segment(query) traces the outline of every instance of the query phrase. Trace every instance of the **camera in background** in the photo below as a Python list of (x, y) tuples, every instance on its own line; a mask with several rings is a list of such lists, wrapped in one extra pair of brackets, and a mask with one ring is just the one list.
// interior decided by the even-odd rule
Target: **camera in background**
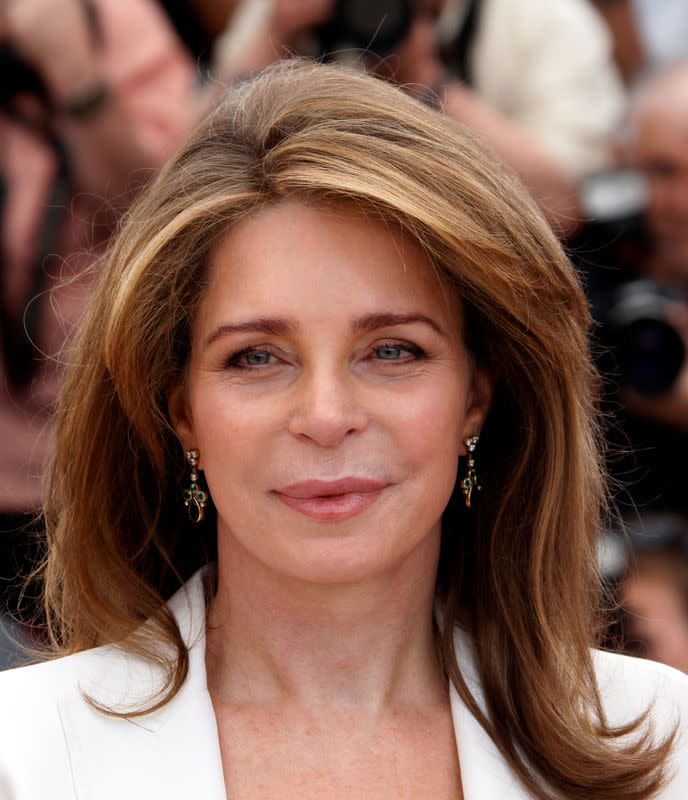
[(587, 223), (570, 244), (570, 256), (581, 271), (597, 326), (596, 339), (600, 348), (599, 365), (603, 374), (613, 376), (619, 384), (645, 396), (660, 396), (670, 392), (682, 368), (686, 354), (683, 338), (672, 322), (672, 311), (687, 301), (682, 290), (661, 284), (649, 278), (653, 244), (644, 216), (648, 195), (648, 183), (643, 173), (632, 169), (621, 169), (589, 176), (582, 181), (580, 188), (580, 204)]
[(3, 77), (0, 83), (0, 109), (9, 111), (15, 98), (19, 95), (28, 94), (38, 98), (45, 105), (49, 105), (49, 96), (42, 79), (35, 69), (20, 56), (11, 45), (6, 42), (0, 42), (0, 73)]
[(414, 18), (410, 0), (337, 0), (332, 14), (328, 21), (314, 30), (314, 46), (319, 56), (327, 60), (332, 60), (345, 51), (364, 52), (378, 58), (385, 57), (396, 48), (409, 32)]

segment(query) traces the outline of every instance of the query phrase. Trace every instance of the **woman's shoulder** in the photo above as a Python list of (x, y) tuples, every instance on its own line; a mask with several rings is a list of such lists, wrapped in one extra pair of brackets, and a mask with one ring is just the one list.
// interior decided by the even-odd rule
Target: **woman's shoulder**
[[(197, 796), (219, 798), (223, 787), (215, 721), (202, 667), (202, 647), (196, 646), (190, 656), (190, 673), (175, 698), (163, 707), (138, 715), (165, 687), (165, 675), (154, 665), (113, 645), (0, 674), (0, 796), (23, 800), (46, 797), (72, 800), (76, 797), (120, 798), (127, 797)], [(201, 766), (202, 775), (188, 769), (189, 763)], [(134, 720), (125, 714), (132, 711), (138, 714)]]
[(64, 657), (29, 663), (4, 670), (0, 673), (0, 707), (3, 718), (7, 719), (5, 710), (21, 700), (28, 703), (40, 697), (44, 700), (50, 695), (58, 696), (61, 688), (75, 678), (83, 665), (85, 654), (80, 653)]
[(608, 713), (617, 709), (626, 716), (631, 707), (635, 704), (641, 709), (647, 706), (648, 702), (662, 706), (667, 703), (674, 707), (677, 713), (681, 714), (688, 725), (688, 675), (658, 662), (609, 652), (604, 650), (593, 650), (593, 661), (603, 702), (609, 709)]
[[(168, 601), (189, 649), (189, 670), (184, 683), (173, 699), (162, 707), (150, 709), (150, 703), (169, 687), (165, 670), (128, 648), (112, 644), (49, 661), (0, 673), (0, 796), (23, 800), (44, 797), (72, 799), (76, 796), (104, 798), (181, 796), (224, 797), (224, 789), (214, 713), (207, 690), (204, 661), (204, 599), (201, 585), (197, 580)], [(188, 769), (189, 762), (199, 766), (200, 774)]]
[(63, 700), (79, 696), (81, 686), (90, 682), (93, 675), (97, 674), (97, 665), (107, 662), (105, 647), (64, 657), (0, 672), (0, 796), (4, 797), (3, 790), (11, 793), (7, 796), (22, 798), (46, 796), (50, 785), (50, 797), (72, 797), (70, 790), (69, 758), (64, 734), (61, 704)]
[[(592, 649), (591, 654), (596, 678), (605, 712), (610, 723), (624, 726), (650, 709), (655, 728), (660, 731), (671, 731), (677, 722), (687, 730), (685, 745), (688, 749), (688, 675), (661, 663), (597, 649)], [(482, 686), (469, 635), (458, 626), (455, 631), (455, 651), (461, 670), (472, 692), (482, 707), (484, 703)]]
[(0, 672), (0, 716), (5, 724), (0, 724), (0, 742), (4, 742), (7, 737), (18, 737), (25, 728), (30, 731), (38, 725), (45, 725), (46, 721), (57, 714), (60, 698), (79, 692), (83, 686), (93, 683), (93, 677), (104, 669), (108, 672), (108, 664), (116, 658), (111, 647), (102, 647), (62, 657), (22, 666)]
[(135, 705), (147, 691), (152, 695), (159, 691), (163, 677), (159, 668), (123, 648), (110, 644), (61, 657), (43, 661), (0, 672), (0, 715), (7, 720), (6, 710), (12, 709), (25, 718), (31, 716), (34, 712), (44, 718), (49, 709), (58, 706), (62, 700), (91, 697), (106, 705), (117, 705), (129, 700)]
[(19, 697), (32, 696), (39, 692), (44, 698), (49, 694), (56, 696), (66, 689), (75, 685), (98, 669), (117, 659), (116, 648), (108, 645), (56, 658), (48, 658), (9, 669), (0, 672), (0, 702), (10, 702)]
[(161, 676), (150, 664), (114, 645), (106, 645), (97, 648), (0, 672), (0, 765), (10, 743), (13, 747), (41, 736), (50, 737), (50, 731), (60, 733), (64, 709), (74, 705), (88, 704), (90, 699), (107, 707), (129, 702), (134, 705), (142, 701), (147, 692), (151, 695), (160, 690)]
[[(99, 721), (98, 729), (112, 718), (97, 712), (90, 704), (116, 710), (128, 710), (146, 707), (166, 686), (167, 674), (160, 664), (149, 661), (125, 646), (108, 644), (66, 656), (0, 672), (0, 789), (4, 772), (27, 758), (30, 765), (37, 747), (44, 753), (60, 753), (66, 758), (64, 728), (76, 714), (83, 723), (85, 716)], [(167, 602), (190, 649), (190, 673), (185, 683), (194, 691), (205, 684), (205, 671), (203, 667), (205, 605), (201, 572), (199, 572)]]
[(688, 798), (688, 676), (668, 666), (652, 661), (601, 651), (594, 651), (593, 657), (601, 699), (607, 721), (611, 726), (624, 726), (646, 715), (646, 728), (652, 731), (653, 739), (658, 742), (676, 733), (669, 771), (674, 776), (670, 786), (661, 797), (674, 798)]
[(593, 661), (602, 702), (607, 720), (613, 726), (623, 726), (647, 713), (647, 723), (655, 741), (660, 741), (676, 732), (669, 768), (672, 779), (660, 796), (669, 800), (683, 800), (688, 797), (688, 675), (670, 667), (656, 662), (603, 651), (593, 651)]
[[(122, 646), (110, 644), (0, 672), (0, 715), (6, 704), (17, 702), (29, 703), (31, 698), (40, 697), (44, 700), (51, 696), (57, 699), (66, 692), (78, 691), (82, 694), (99, 694), (98, 689), (107, 690), (108, 694), (117, 694), (126, 686), (135, 687), (155, 685), (161, 677), (158, 669), (146, 660), (136, 655), (134, 648), (128, 649), (126, 643)], [(166, 602), (174, 616), (183, 639), (191, 649), (204, 638), (205, 604), (203, 589), (204, 570), (200, 570)]]

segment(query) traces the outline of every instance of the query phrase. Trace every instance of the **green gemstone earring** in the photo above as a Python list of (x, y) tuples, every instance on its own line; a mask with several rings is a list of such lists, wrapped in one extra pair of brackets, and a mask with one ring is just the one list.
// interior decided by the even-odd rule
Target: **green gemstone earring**
[(471, 508), (471, 495), (474, 490), (480, 491), (481, 487), (479, 483), (477, 472), (475, 468), (475, 462), (474, 455), (479, 439), (477, 435), (465, 438), (464, 443), (467, 449), (467, 468), (465, 477), (461, 480), (461, 488), (464, 495), (466, 508)]
[(205, 507), (207, 502), (207, 496), (206, 492), (199, 488), (197, 483), (198, 479), (198, 468), (199, 450), (193, 449), (186, 452), (186, 458), (191, 468), (190, 480), (191, 482), (189, 488), (183, 491), (184, 505), (187, 507), (190, 520), (195, 523), (199, 523), (203, 520)]

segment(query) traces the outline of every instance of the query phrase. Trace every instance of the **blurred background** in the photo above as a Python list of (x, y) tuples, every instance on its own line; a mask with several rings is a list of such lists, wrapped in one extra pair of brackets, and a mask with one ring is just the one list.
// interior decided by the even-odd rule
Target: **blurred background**
[(605, 636), (608, 646), (663, 661), (688, 673), (688, 359), (688, 2), (684, 0), (154, 0), (0, 0), (0, 443), (0, 670), (24, 660), (20, 646), (37, 642), (35, 589), (21, 587), (40, 553), (41, 482), (62, 365), (69, 361), (69, 337), (85, 303), (101, 257), (129, 204), (227, 88), (277, 60), (298, 55), (343, 62), (371, 72), (478, 132), (529, 187), (581, 274), (595, 318), (593, 346), (602, 378), (601, 389), (613, 499), (620, 519), (600, 534), (600, 563), (612, 609)]

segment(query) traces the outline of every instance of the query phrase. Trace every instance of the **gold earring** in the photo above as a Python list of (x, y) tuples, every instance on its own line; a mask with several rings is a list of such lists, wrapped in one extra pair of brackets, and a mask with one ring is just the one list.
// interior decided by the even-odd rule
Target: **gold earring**
[(206, 492), (199, 488), (197, 483), (198, 479), (198, 468), (199, 450), (193, 449), (186, 452), (186, 458), (190, 465), (191, 469), (190, 479), (191, 483), (188, 489), (185, 489), (183, 493), (184, 503), (188, 510), (190, 520), (195, 523), (202, 522), (204, 515), (204, 511), (207, 501), (207, 496)]
[(466, 475), (461, 482), (461, 488), (464, 495), (466, 508), (471, 508), (471, 495), (474, 490), (480, 491), (481, 487), (478, 480), (478, 476), (475, 467), (475, 460), (473, 455), (479, 440), (479, 436), (475, 435), (464, 439), (464, 443), (467, 449), (467, 464)]

